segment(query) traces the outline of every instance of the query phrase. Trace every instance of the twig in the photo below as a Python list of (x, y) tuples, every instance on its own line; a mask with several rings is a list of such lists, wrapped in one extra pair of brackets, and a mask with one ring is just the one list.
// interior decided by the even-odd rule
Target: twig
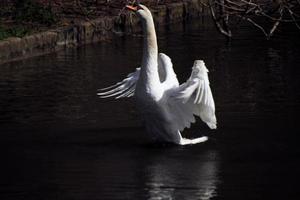
[(232, 35), (231, 31), (227, 31), (223, 29), (223, 28), (217, 19), (214, 11), (212, 6), (210, 6), (210, 8), (211, 14), (214, 20), (215, 24), (220, 32), (227, 37), (230, 38), (232, 37)]
[[(234, 28), (243, 20), (247, 21), (263, 32), (264, 35), (269, 39), (274, 33), (278, 27), (282, 23), (295, 23), (296, 27), (300, 30), (300, 24), (298, 23), (300, 20), (300, 16), (293, 11), (299, 11), (300, 7), (300, 0), (282, 0), (274, 1), (273, 7), (269, 6), (270, 1), (254, 0), (210, 0), (208, 5), (203, 3), (202, 4), (209, 7), (213, 19), (216, 25), (218, 30), (224, 35), (231, 37), (231, 32), (230, 28)], [(264, 27), (253, 20), (253, 16), (261, 17), (268, 19), (271, 24), (271, 28), (269, 30)], [(231, 24), (235, 16), (239, 20), (233, 24)], [(284, 14), (288, 12), (288, 16)]]
[(281, 21), (282, 15), (283, 17), (283, 11), (284, 10), (280, 9), (280, 18), (275, 22), (273, 26), (270, 30), (269, 34), (268, 35), (268, 39), (272, 36), (274, 32), (277, 28)]
[(294, 21), (295, 24), (298, 29), (300, 29), (300, 27), (298, 23), (297, 22), (297, 21), (294, 16), (290, 9), (288, 9), (288, 11), (291, 17)]

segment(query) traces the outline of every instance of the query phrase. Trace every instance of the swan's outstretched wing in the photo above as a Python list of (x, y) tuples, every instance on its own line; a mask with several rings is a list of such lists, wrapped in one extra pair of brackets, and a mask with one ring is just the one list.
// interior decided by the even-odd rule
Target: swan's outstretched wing
[(179, 85), (179, 81), (178, 83), (177, 77), (173, 69), (173, 65), (170, 58), (165, 54), (161, 53), (159, 53), (158, 60), (158, 69), (159, 75), (162, 85), (163, 86), (165, 90), (167, 90), (174, 87), (178, 87)]
[[(130, 97), (134, 95), (137, 80), (139, 79), (140, 72), (140, 68), (137, 68), (136, 71), (127, 75), (127, 78), (119, 82), (114, 85), (101, 89), (99, 89), (97, 95), (101, 98), (115, 97), (116, 99), (124, 97)], [(171, 60), (167, 55), (160, 53), (158, 59), (158, 72), (162, 83), (166, 90), (167, 89), (168, 89), (174, 85), (177, 86), (179, 85), (176, 75), (173, 70)]]
[(182, 130), (186, 127), (190, 127), (190, 124), (195, 122), (194, 115), (198, 116), (212, 129), (216, 129), (215, 105), (211, 90), (209, 84), (208, 74), (207, 73), (208, 71), (203, 61), (201, 60), (195, 60), (194, 64), (190, 78), (184, 83), (180, 85), (180, 86), (169, 91), (167, 95), (167, 104), (169, 107), (169, 116), (172, 117), (173, 124), (173, 128), (178, 130)]
[(129, 97), (133, 96), (135, 91), (136, 83), (139, 78), (140, 72), (140, 68), (136, 68), (136, 71), (127, 75), (127, 78), (119, 82), (114, 85), (101, 89), (99, 89), (97, 95), (101, 98), (115, 97), (116, 99), (124, 97)]

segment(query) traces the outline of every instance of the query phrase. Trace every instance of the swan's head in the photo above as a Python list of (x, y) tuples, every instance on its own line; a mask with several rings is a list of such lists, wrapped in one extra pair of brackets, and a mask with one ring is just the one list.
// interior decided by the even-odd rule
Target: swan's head
[(193, 71), (192, 73), (196, 75), (197, 74), (207, 74), (205, 73), (209, 72), (205, 65), (204, 61), (202, 60), (195, 60), (194, 63), (193, 67)]
[(132, 5), (127, 5), (126, 8), (136, 13), (143, 22), (146, 22), (148, 20), (152, 20), (152, 15), (150, 10), (145, 6), (141, 4), (136, 4), (138, 5), (130, 6)]

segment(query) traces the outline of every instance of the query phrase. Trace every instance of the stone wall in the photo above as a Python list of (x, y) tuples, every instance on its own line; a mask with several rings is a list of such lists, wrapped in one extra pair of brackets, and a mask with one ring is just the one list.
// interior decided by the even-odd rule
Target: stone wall
[[(96, 19), (75, 24), (27, 36), (20, 38), (9, 38), (0, 42), (0, 64), (3, 63), (16, 60), (52, 52), (72, 46), (76, 46), (110, 39), (115, 35), (125, 32), (135, 32), (140, 31), (140, 26), (136, 17), (128, 13), (119, 17), (115, 16), (107, 17), (101, 17)], [(197, 17), (203, 14), (204, 10), (200, 0), (190, 0), (183, 2), (157, 6), (153, 12), (154, 20), (157, 25), (179, 21), (185, 18)]]

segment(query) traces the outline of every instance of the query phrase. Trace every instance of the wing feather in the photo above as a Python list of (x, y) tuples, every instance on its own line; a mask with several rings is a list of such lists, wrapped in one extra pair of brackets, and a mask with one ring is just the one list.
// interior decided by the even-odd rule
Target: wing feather
[(179, 85), (176, 75), (173, 69), (173, 65), (170, 58), (165, 54), (161, 53), (159, 53), (158, 58), (158, 69), (161, 82), (164, 89), (167, 90), (174, 87), (178, 87)]
[(140, 72), (140, 68), (137, 68), (135, 72), (128, 74), (126, 78), (119, 82), (111, 86), (97, 90), (100, 91), (96, 94), (101, 98), (104, 98), (115, 97), (116, 99), (133, 96), (135, 91), (136, 83), (139, 78)]
[(173, 89), (168, 92), (168, 98), (167, 102), (170, 108), (169, 110), (174, 122), (173, 124), (175, 129), (182, 130), (186, 127), (190, 127), (190, 124), (195, 122), (195, 118), (194, 115), (199, 116), (211, 129), (215, 129), (216, 127), (215, 106), (214, 101), (210, 87), (207, 71), (208, 72), (203, 61), (196, 60), (194, 64), (190, 78), (186, 82), (182, 84), (178, 87)]

